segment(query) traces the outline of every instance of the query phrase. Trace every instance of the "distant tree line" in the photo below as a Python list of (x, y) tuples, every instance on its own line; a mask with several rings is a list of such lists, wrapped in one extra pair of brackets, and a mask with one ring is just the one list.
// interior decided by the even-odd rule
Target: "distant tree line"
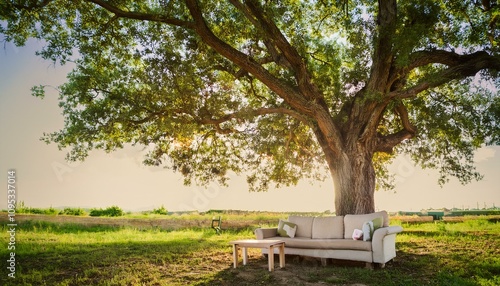
[[(65, 209), (51, 207), (47, 208), (39, 208), (26, 206), (26, 205), (23, 201), (19, 201), (16, 206), (16, 213), (21, 214), (29, 214), (52, 215), (62, 215), (83, 216), (102, 217), (100, 216), (111, 217), (116, 217), (123, 216), (127, 213), (123, 209), (115, 205), (105, 208), (91, 208), (90, 210), (86, 210), (82, 208), (68, 207), (63, 208)], [(144, 215), (151, 214), (164, 215), (168, 215), (168, 211), (163, 205), (150, 211), (143, 212)]]
[(75, 208), (67, 207), (61, 210), (62, 209), (57, 209), (52, 207), (52, 206), (48, 208), (38, 208), (26, 206), (24, 202), (20, 201), (16, 206), (16, 213), (23, 214), (32, 214), (55, 215), (67, 215), (82, 216), (87, 215), (87, 213), (84, 209), (80, 208)]
[(447, 209), (439, 210), (423, 210), (419, 212), (398, 211), (398, 215), (403, 216), (432, 216), (436, 219), (440, 219), (444, 217), (472, 216), (483, 216), (500, 215), (500, 208), (490, 208), (492, 209), (474, 210), (445, 210)]

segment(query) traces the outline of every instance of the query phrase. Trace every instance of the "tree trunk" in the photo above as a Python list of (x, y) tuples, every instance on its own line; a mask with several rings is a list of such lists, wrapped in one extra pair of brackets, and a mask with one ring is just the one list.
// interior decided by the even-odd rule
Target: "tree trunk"
[(359, 146), (350, 152), (344, 152), (334, 160), (329, 160), (332, 164), (330, 168), (334, 184), (335, 194), (335, 210), (337, 215), (356, 214), (362, 214), (371, 213), (375, 211), (374, 199), (375, 183), (376, 178), (374, 168), (372, 162), (372, 152), (365, 151), (363, 147)]

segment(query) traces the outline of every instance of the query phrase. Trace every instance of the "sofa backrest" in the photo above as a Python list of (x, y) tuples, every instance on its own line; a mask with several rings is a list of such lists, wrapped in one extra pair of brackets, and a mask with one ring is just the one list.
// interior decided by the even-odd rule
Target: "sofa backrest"
[(288, 221), (297, 225), (297, 229), (294, 237), (325, 239), (347, 238), (351, 239), (354, 229), (362, 229), (362, 225), (366, 222), (382, 216), (383, 222), (383, 227), (389, 227), (389, 217), (386, 211), (380, 211), (370, 214), (322, 217), (302, 216), (297, 216), (293, 215), (289, 216)]
[(351, 238), (354, 231), (354, 229), (362, 229), (363, 224), (368, 221), (372, 220), (381, 216), (383, 220), (383, 227), (389, 227), (389, 217), (386, 211), (380, 211), (373, 213), (369, 214), (355, 215), (344, 215), (344, 238)]
[(328, 216), (326, 217), (315, 217), (313, 221), (312, 230), (312, 239), (340, 239), (344, 238), (344, 216)]
[(289, 217), (288, 221), (297, 225), (297, 229), (295, 235), (297, 237), (311, 238), (312, 236), (312, 229), (314, 217), (304, 216), (289, 216)]
[(344, 238), (344, 217), (342, 216), (314, 217), (308, 216), (289, 216), (288, 221), (297, 225), (297, 228), (295, 236), (298, 237), (309, 238), (326, 239), (337, 238), (341, 239)]

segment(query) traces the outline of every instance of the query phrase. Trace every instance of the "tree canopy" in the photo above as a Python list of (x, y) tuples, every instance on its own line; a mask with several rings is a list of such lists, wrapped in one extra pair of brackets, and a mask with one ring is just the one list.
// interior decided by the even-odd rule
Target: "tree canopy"
[[(145, 164), (166, 166), (182, 173), (186, 182), (206, 183), (212, 180), (226, 181), (230, 171), (246, 175), (251, 190), (267, 190), (270, 186), (294, 185), (302, 178), (319, 179), (329, 172), (334, 179), (337, 213), (342, 214), (374, 211), (373, 194), (376, 185), (389, 189), (393, 184), (385, 166), (398, 154), (407, 153), (421, 167), (439, 169), (441, 184), (453, 175), (463, 183), (482, 177), (474, 168), (473, 152), (483, 144), (500, 144), (500, 98), (498, 94), (500, 62), (500, 5), (495, 1), (397, 0), (345, 0), (341, 1), (291, 0), (274, 1), (236, 0), (219, 1), (183, 0), (132, 1), (128, 0), (18, 0), (1, 0), (0, 5), (1, 32), (7, 40), (21, 46), (30, 38), (42, 39), (46, 45), (38, 54), (57, 63), (71, 63), (75, 66), (60, 90), (60, 103), (65, 119), (64, 129), (44, 135), (45, 140), (71, 149), (67, 158), (71, 160), (84, 159), (92, 149), (116, 150), (129, 143), (142, 145), (149, 151)], [(35, 95), (44, 96), (43, 85), (32, 88)]]

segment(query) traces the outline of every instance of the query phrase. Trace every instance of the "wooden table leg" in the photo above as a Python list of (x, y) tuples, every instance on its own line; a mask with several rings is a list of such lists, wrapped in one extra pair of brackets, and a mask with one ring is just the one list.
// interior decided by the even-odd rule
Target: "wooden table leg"
[(237, 268), (238, 264), (238, 246), (237, 244), (233, 244), (233, 264), (234, 268)]
[(285, 266), (285, 256), (284, 247), (284, 243), (282, 243), (279, 248), (279, 256), (280, 268), (284, 268)]
[(242, 249), (243, 253), (243, 265), (247, 265), (248, 260), (248, 256), (247, 247), (243, 247)]
[(268, 261), (269, 267), (269, 271), (273, 271), (274, 269), (274, 247), (272, 246), (269, 247)]

